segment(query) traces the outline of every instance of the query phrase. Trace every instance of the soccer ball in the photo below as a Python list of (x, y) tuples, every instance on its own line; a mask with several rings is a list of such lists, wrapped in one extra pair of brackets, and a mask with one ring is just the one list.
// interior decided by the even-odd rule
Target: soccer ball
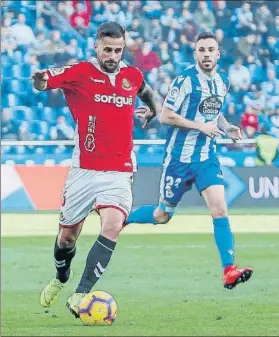
[(83, 324), (92, 326), (95, 325), (103, 326), (106, 325), (112, 325), (117, 315), (117, 306), (116, 302), (113, 297), (109, 294), (103, 291), (94, 291), (87, 294), (82, 300), (79, 307), (79, 312), (80, 318)]

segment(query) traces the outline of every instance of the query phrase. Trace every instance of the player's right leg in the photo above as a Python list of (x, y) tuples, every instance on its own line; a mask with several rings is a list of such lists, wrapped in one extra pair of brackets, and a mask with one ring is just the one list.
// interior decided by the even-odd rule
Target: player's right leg
[(85, 170), (78, 168), (72, 167), (69, 171), (62, 197), (61, 205), (59, 233), (55, 241), (54, 254), (54, 258), (56, 269), (56, 277), (51, 280), (41, 293), (40, 302), (43, 307), (48, 307), (55, 303), (59, 294), (68, 280), (72, 277), (72, 273), (70, 269), (71, 262), (75, 255), (76, 251), (76, 241), (81, 231), (85, 219), (93, 207), (93, 196), (92, 187), (90, 183), (94, 175), (94, 171)]
[(81, 231), (84, 220), (83, 220), (71, 228), (63, 228), (60, 224), (59, 233), (55, 241), (54, 252), (54, 258), (56, 270), (56, 275), (44, 288), (41, 293), (40, 300), (40, 304), (44, 307), (49, 307), (55, 303), (60, 293), (64, 287), (67, 281), (71, 279), (74, 274), (70, 268), (72, 259), (74, 258), (76, 251), (76, 241)]

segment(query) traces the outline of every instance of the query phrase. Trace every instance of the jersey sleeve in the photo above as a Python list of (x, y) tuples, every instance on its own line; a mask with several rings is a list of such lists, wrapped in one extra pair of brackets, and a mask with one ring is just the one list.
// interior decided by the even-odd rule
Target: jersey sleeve
[(135, 67), (134, 66), (135, 74), (135, 81), (137, 85), (138, 89), (138, 91), (141, 87), (144, 81), (144, 77), (143, 74), (139, 68)]
[(177, 77), (172, 83), (170, 87), (167, 95), (164, 102), (164, 107), (166, 107), (176, 112), (179, 110), (182, 104), (185, 99), (192, 91), (191, 79), (188, 75), (185, 79), (185, 77), (181, 75), (181, 76)]
[(46, 70), (47, 73), (49, 77), (48, 83), (47, 90), (60, 88), (63, 89), (71, 89), (72, 85), (76, 82), (78, 81), (81, 76), (83, 67), (81, 63), (76, 63), (78, 64), (67, 65), (63, 67), (59, 68), (50, 68)]

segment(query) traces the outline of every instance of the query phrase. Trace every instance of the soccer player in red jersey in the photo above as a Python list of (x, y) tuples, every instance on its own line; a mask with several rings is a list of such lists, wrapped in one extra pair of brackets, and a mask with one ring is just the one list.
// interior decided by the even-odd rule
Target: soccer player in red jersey
[(137, 95), (146, 104), (149, 109), (140, 108), (136, 112), (143, 121), (143, 127), (156, 115), (156, 105), (153, 91), (144, 80), (142, 73), (138, 68), (126, 64), (121, 60), (125, 45), (125, 31), (122, 26), (115, 22), (108, 22), (99, 26), (95, 48), (97, 57), (87, 61), (59, 68), (54, 68), (43, 71), (36, 71), (32, 76), (35, 88), (39, 90), (63, 89), (71, 113), (76, 123), (75, 142), (72, 158), (72, 166), (69, 171), (62, 196), (59, 230), (54, 249), (54, 259), (57, 271), (56, 276), (42, 291), (40, 301), (42, 306), (47, 307), (51, 306), (56, 300), (65, 283), (72, 277), (71, 262), (76, 252), (76, 241), (81, 231), (84, 222), (87, 216), (94, 209), (100, 214), (101, 226), (100, 234), (88, 254), (85, 269), (75, 293), (68, 299), (67, 306), (73, 315), (79, 316), (79, 304), (84, 296), (88, 293), (104, 272), (109, 262), (125, 220), (130, 212), (132, 204), (132, 193), (131, 188), (133, 172), (133, 165), (131, 157), (133, 145), (133, 124), (134, 106)]

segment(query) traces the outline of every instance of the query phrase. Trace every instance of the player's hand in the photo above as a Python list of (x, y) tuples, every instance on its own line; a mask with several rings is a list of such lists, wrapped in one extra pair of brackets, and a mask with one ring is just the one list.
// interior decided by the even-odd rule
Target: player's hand
[(135, 111), (135, 112), (137, 116), (142, 122), (143, 123), (142, 128), (145, 128), (150, 120), (154, 117), (154, 113), (148, 108), (150, 107), (144, 106), (139, 106)]
[(236, 142), (238, 140), (244, 139), (243, 138), (241, 131), (239, 127), (234, 125), (229, 125), (226, 129), (226, 133), (229, 138), (233, 140), (233, 142)]
[(211, 122), (207, 122), (209, 123), (201, 123), (199, 127), (199, 130), (208, 136), (212, 138), (216, 136), (225, 135), (225, 133), (218, 128), (215, 123)]
[(35, 70), (32, 75), (31, 78), (34, 82), (34, 87), (38, 90), (45, 90), (47, 87), (47, 81), (49, 80), (49, 76), (48, 75), (45, 71)]

